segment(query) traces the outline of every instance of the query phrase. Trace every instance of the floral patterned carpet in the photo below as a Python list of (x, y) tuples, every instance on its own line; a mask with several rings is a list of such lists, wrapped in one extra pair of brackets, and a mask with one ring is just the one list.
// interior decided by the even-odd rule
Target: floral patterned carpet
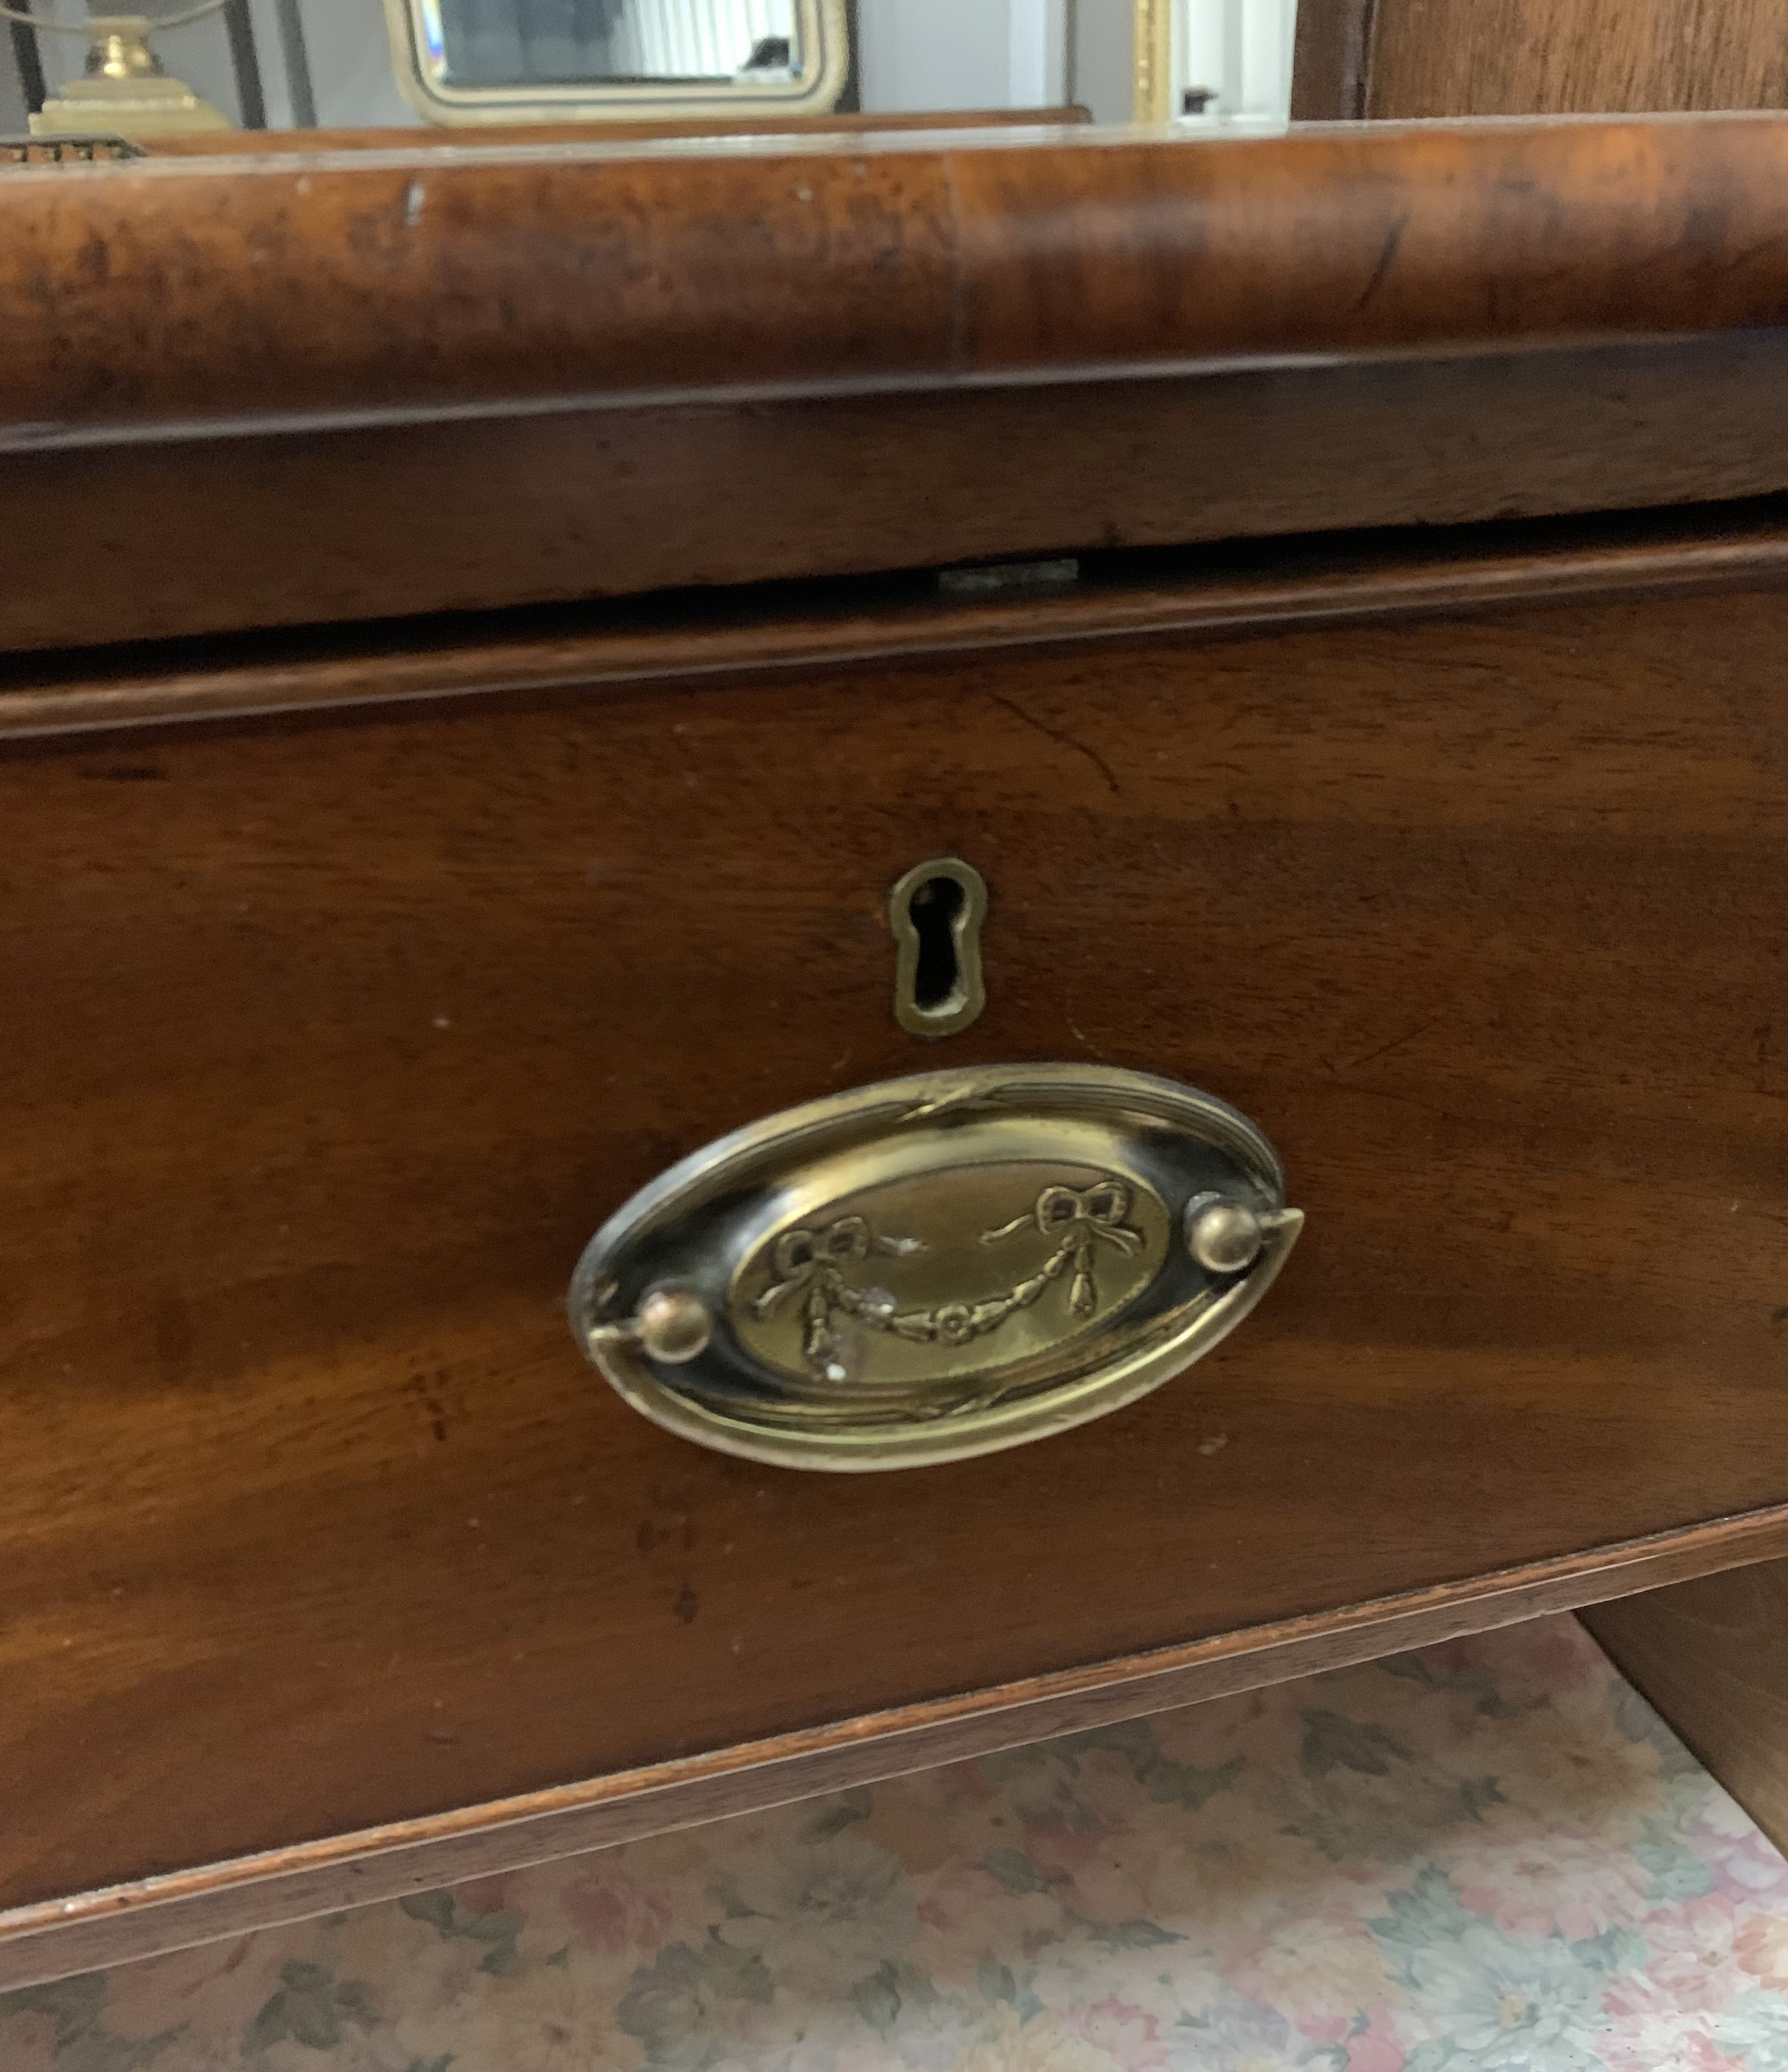
[(636, 2066), (770, 2072), (1788, 2072), (1788, 1864), (1625, 1684), (1573, 1619), (1560, 1618), (532, 1870), (0, 1997), (0, 2072), (629, 2072)]

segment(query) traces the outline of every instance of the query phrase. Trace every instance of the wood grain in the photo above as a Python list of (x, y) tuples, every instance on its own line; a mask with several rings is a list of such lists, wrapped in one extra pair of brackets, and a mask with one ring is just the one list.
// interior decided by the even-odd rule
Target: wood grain
[(1591, 1631), (1632, 1681), (1778, 1848), (1788, 1848), (1788, 1565), (1778, 1562), (1679, 1585), (1585, 1614)]
[(1788, 1511), (1778, 1509), (1297, 1621), (1053, 1675), (591, 1781), (279, 1850), (0, 1914), (0, 1990), (441, 1886), (934, 1766), (1482, 1631), (1771, 1554), (1788, 1536)]
[[(0, 1897), (13, 1908), (826, 1730), (848, 1745), (862, 1722), (1216, 1639), (1356, 1625), (1350, 1610), (1457, 1585), (1457, 1605), (1568, 1557), (1732, 1518), (1737, 1553), (1769, 1553), (1788, 1479), (1779, 1313), (1786, 1108), (1778, 1042), (1788, 760), (1777, 680), (1788, 601), (1774, 580), (1724, 594), (1506, 606), (1474, 618), (1107, 639), (676, 687), (665, 682), (10, 743), (0, 757), (0, 955), (8, 975), (9, 1157), (0, 1174), (0, 1560), (9, 1615), (0, 1636)], [(914, 860), (949, 849), (989, 878), (988, 1009), (951, 1060), (1088, 1055), (1185, 1077), (1238, 1103), (1273, 1135), (1310, 1223), (1292, 1268), (1245, 1329), (1180, 1383), (1083, 1431), (989, 1460), (846, 1484), (706, 1455), (645, 1424), (590, 1375), (565, 1330), (565, 1276), (594, 1224), (672, 1159), (729, 1126), (915, 1062), (890, 1013), (885, 886)]]
[(134, 444), (0, 458), (0, 484), (33, 521), (10, 534), (0, 604), (0, 648), (31, 649), (493, 607), (1093, 550), (1749, 497), (1788, 489), (1788, 330), (1649, 345), (1384, 360), (1164, 378), (544, 416), (241, 439)]
[(0, 427), (15, 446), (169, 425), (400, 417), (551, 402), (1050, 376), (1231, 358), (1730, 331), (1779, 323), (1788, 302), (1788, 119), (1709, 117), (1696, 122), (1309, 129), (1283, 137), (1198, 142), (1080, 130), (1045, 147), (1008, 138), (697, 139), (682, 144), (169, 159), (10, 171), (0, 183), (0, 298), (32, 311), (0, 363)]
[(1364, 112), (1379, 118), (1767, 109), (1788, 107), (1788, 16), (1775, 0), (1375, 0)]
[(1366, 114), (1373, 18), (1377, 0), (1297, 0), (1290, 113), (1294, 122), (1359, 121)]
[(969, 602), (923, 578), (720, 594), (697, 602), (685, 594), (561, 613), (549, 631), (536, 613), (490, 615), (481, 640), (465, 621), (353, 645), (335, 627), (276, 643), (257, 641), (251, 660), (165, 644), (136, 672), (111, 656), (23, 656), (0, 665), (0, 739), (94, 733), (180, 721), (328, 710), (558, 689), (750, 677), (853, 663), (959, 657), (1000, 648), (1061, 648), (1123, 635), (1195, 633), (1478, 610), (1511, 602), (1714, 590), (1788, 580), (1788, 532), (1778, 512), (1719, 510), (1544, 527), (1455, 528), (1441, 548), (1423, 536), (1381, 536), (1369, 545), (1274, 542), (1271, 547), (1095, 561), (1071, 585)]

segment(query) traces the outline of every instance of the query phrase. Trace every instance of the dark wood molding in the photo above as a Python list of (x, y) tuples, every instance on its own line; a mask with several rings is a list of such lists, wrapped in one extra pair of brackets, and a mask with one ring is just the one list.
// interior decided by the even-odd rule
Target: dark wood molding
[(911, 135), (659, 151), (625, 145), (286, 154), (14, 172), (0, 184), (0, 284), (40, 314), (0, 366), (0, 491), (33, 520), (10, 541), (0, 650), (33, 650), (945, 565), (962, 561), (1760, 496), (1788, 488), (1788, 118), (1339, 130), (1209, 146), (1083, 131), (1049, 145)]
[(133, 443), (0, 458), (0, 486), (33, 522), (13, 531), (0, 597), (0, 652), (569, 602), (683, 587), (853, 576), (982, 560), (1749, 498), (1788, 491), (1788, 330), (1634, 345), (1376, 360), (1202, 375), (512, 417), (226, 440)]
[(855, 664), (906, 662), (1028, 646), (1055, 650), (1114, 637), (1239, 635), (1276, 627), (1341, 625), (1572, 598), (1654, 597), (1788, 581), (1788, 526), (1778, 513), (1716, 514), (1659, 525), (1486, 528), (1457, 534), (1441, 549), (1411, 541), (1274, 545), (1268, 561), (1235, 554), (1172, 573), (1147, 556), (1128, 572), (1107, 557), (1095, 580), (987, 602), (947, 598), (927, 583), (783, 586), (695, 600), (687, 594), (572, 614), (544, 635), (532, 612), (476, 631), (463, 620), (357, 646), (335, 633), (282, 653), (268, 641), (240, 660), (163, 650), (146, 670), (105, 665), (107, 657), (20, 659), (0, 673), (0, 742), (277, 714), (316, 713), (372, 705), (510, 697), (562, 688), (710, 683)]
[(0, 364), (0, 426), (14, 448), (121, 428), (486, 411), (554, 401), (870, 389), (1271, 356), (1737, 330), (1778, 323), (1788, 302), (1788, 117), (1674, 122), (1309, 128), (1280, 138), (1204, 144), (1065, 131), (1053, 146), (865, 135), (819, 150), (729, 140), (643, 158), (587, 144), (443, 157), (437, 150), (147, 161), (92, 171), (18, 169), (0, 184), (0, 298), (33, 310)]
[(1569, 1557), (1151, 1655), (1119, 1660), (598, 1779), (80, 1894), (72, 1899), (0, 1912), (0, 1991), (441, 1886), (901, 1774), (1365, 1661), (1679, 1582), (1717, 1567), (1722, 1585), (1772, 1572), (1732, 1564), (1770, 1562), (1788, 1545), (1788, 1507)]

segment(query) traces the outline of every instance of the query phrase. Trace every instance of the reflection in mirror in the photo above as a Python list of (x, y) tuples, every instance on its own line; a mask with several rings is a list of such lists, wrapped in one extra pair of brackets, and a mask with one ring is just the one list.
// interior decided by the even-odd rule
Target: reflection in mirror
[(689, 0), (438, 0), (443, 76), (454, 84), (723, 82), (741, 78), (754, 85), (799, 76), (800, 37), (793, 0), (718, 0), (703, 6)]
[(775, 108), (820, 111), (836, 101), (849, 68), (848, 37), (843, 0), (388, 0), (401, 67), (408, 56), (405, 92), (421, 111), (435, 121), (468, 121), (660, 114), (681, 109), (718, 113)]

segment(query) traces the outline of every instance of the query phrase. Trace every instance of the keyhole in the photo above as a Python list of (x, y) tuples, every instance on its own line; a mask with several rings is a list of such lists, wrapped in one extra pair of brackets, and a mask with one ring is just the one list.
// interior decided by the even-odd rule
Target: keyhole
[(978, 872), (956, 857), (940, 857), (916, 866), (902, 877), (890, 896), (890, 916), (898, 948), (894, 1011), (902, 1026), (917, 1034), (938, 1038), (965, 1027), (980, 1014), (984, 1004), (980, 944), (980, 928), (987, 911), (987, 889)]
[(954, 878), (939, 876), (923, 880), (909, 895), (908, 913), (919, 942), (913, 987), (914, 1004), (922, 1013), (934, 1013), (947, 1007), (959, 988), (960, 973), (954, 924), (965, 902), (962, 887)]

